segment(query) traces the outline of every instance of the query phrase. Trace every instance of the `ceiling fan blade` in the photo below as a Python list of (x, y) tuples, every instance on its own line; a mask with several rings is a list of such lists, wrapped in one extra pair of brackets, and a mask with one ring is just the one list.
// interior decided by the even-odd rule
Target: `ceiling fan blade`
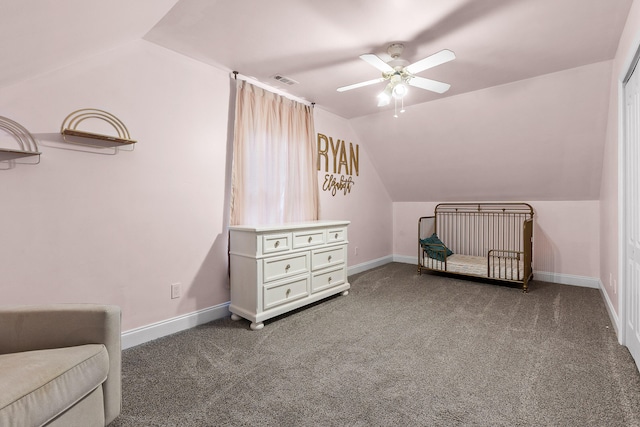
[(384, 73), (391, 73), (395, 72), (394, 68), (385, 62), (375, 54), (364, 54), (359, 56), (360, 58)]
[(379, 78), (375, 79), (358, 83), (346, 86), (340, 87), (336, 90), (339, 92), (342, 92), (362, 87), (382, 82), (386, 79), (382, 77)]
[(408, 80), (408, 84), (412, 86), (431, 91), (435, 92), (440, 94), (446, 92), (450, 88), (449, 84), (421, 77), (414, 76)]
[(437, 66), (450, 61), (456, 58), (455, 53), (447, 49), (445, 49), (416, 62), (405, 67), (406, 71), (411, 74), (416, 74), (427, 69)]

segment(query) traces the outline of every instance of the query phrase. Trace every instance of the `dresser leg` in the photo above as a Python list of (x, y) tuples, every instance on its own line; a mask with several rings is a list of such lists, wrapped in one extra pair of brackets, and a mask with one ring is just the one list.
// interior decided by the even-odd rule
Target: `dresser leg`
[(240, 316), (234, 313), (232, 313), (231, 316), (231, 320), (236, 321), (240, 320), (241, 318)]
[(341, 295), (344, 296), (348, 295), (350, 293), (348, 292), (350, 291), (346, 290), (342, 292)]
[(251, 329), (254, 330), (259, 330), (263, 328), (264, 326), (263, 322), (257, 322), (259, 323), (252, 322), (250, 326)]

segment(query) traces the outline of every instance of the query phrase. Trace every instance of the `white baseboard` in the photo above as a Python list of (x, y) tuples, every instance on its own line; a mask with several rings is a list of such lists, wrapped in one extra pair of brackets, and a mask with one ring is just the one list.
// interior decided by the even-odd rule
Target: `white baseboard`
[(534, 270), (534, 280), (537, 280), (561, 284), (592, 288), (597, 289), (601, 289), (600, 281), (599, 278), (589, 277), (558, 273), (539, 271)]
[(348, 267), (348, 275), (351, 275), (363, 272), (367, 270), (375, 268), (389, 263), (395, 261), (391, 255), (384, 257), (369, 261), (363, 263)]
[(418, 261), (418, 257), (416, 256), (411, 256), (395, 255), (394, 253), (393, 258), (393, 262), (403, 263), (408, 264), (415, 264), (417, 267)]
[(201, 325), (230, 315), (228, 307), (230, 303), (228, 302), (222, 304), (165, 320), (159, 322), (123, 332), (121, 336), (122, 346), (122, 350), (139, 345), (152, 340)]
[(600, 289), (602, 297), (605, 302), (605, 306), (607, 310), (609, 317), (611, 321), (616, 334), (616, 336), (620, 337), (620, 331), (619, 318), (612, 304), (607, 292), (605, 290), (604, 286), (600, 280)]

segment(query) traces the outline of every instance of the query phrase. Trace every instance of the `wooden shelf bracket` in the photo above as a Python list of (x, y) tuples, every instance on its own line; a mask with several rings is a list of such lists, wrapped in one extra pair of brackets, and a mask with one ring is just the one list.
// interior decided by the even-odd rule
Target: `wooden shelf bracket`
[[(112, 114), (102, 110), (89, 108), (75, 111), (68, 115), (64, 120), (61, 127), (61, 133), (65, 142), (82, 145), (98, 147), (128, 145), (134, 144), (138, 141), (132, 139), (127, 128), (122, 121)], [(78, 126), (84, 121), (89, 119), (96, 119), (104, 121), (110, 125), (115, 129), (117, 136), (101, 134), (78, 129)], [(95, 144), (84, 143), (72, 140), (67, 138), (68, 136), (86, 138), (94, 140)]]

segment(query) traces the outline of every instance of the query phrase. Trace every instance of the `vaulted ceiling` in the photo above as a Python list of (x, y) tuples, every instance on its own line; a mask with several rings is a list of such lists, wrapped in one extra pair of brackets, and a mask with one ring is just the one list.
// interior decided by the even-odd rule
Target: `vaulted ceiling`
[[(366, 87), (343, 93), (335, 92), (338, 87), (379, 77), (381, 73), (357, 57), (365, 53), (375, 53), (387, 60), (386, 48), (391, 41), (405, 43), (404, 59), (413, 62), (445, 48), (455, 52), (458, 59), (421, 73), (425, 77), (450, 83), (452, 88), (443, 96), (414, 88), (405, 99), (407, 106), (611, 59), (633, 0), (395, 0), (391, 1), (345, 0), (304, 1), (296, 0), (150, 0), (95, 2), (76, 0), (45, 1), (39, 0), (12, 0), (4, 3), (0, 18), (0, 56), (5, 59), (0, 70), (0, 87), (32, 76), (141, 37), (181, 53), (230, 71), (235, 70), (310, 101), (347, 119), (379, 112), (375, 98), (385, 85)], [(278, 73), (299, 83), (288, 87), (271, 78)]]
[[(444, 96), (451, 96), (605, 60), (612, 58), (632, 0), (395, 0), (391, 1), (345, 0), (306, 1), (286, 0), (255, 1), (251, 0), (218, 1), (204, 0), (182, 0), (146, 35), (146, 39), (203, 61), (245, 74), (309, 100), (343, 117), (348, 118), (377, 113), (376, 95), (384, 88), (383, 84), (341, 93), (335, 92), (338, 87), (380, 77), (380, 72), (360, 59), (362, 53), (375, 53), (387, 60), (386, 48), (390, 42), (401, 42), (406, 46), (402, 56), (411, 63), (446, 48), (456, 53), (456, 60), (423, 72), (421, 76), (449, 83), (452, 87)], [(404, 101), (408, 105), (439, 99), (443, 96), (415, 88)], [(299, 82), (293, 86), (286, 86), (271, 78), (278, 73)]]
[[(346, 0), (112, 0), (108, 2), (20, 0), (4, 1), (0, 21), (0, 88), (141, 38), (227, 71), (234, 70), (309, 101), (324, 109), (348, 119), (366, 147), (393, 200), (430, 200), (516, 198), (559, 200), (598, 198), (602, 148), (606, 126), (610, 72), (606, 62), (613, 58), (633, 0), (396, 0), (390, 1)], [(379, 77), (381, 73), (358, 57), (372, 52), (387, 60), (386, 48), (391, 41), (405, 44), (402, 58), (412, 63), (445, 48), (454, 51), (457, 59), (418, 74), (451, 84), (451, 90), (441, 95), (412, 87), (404, 102), (408, 112), (393, 121), (393, 106), (376, 107), (376, 96), (384, 87), (383, 83), (340, 93), (335, 88)], [(437, 189), (425, 190), (422, 181), (435, 177), (441, 181)], [(298, 82), (290, 87), (272, 78), (276, 73)]]
[(2, 63), (0, 70), (0, 88), (70, 64), (83, 58), (116, 47), (122, 43), (141, 38), (175, 5), (176, 0), (116, 0), (105, 2), (74, 0), (46, 1), (39, 0), (8, 0), (2, 2), (0, 17), (0, 56)]

